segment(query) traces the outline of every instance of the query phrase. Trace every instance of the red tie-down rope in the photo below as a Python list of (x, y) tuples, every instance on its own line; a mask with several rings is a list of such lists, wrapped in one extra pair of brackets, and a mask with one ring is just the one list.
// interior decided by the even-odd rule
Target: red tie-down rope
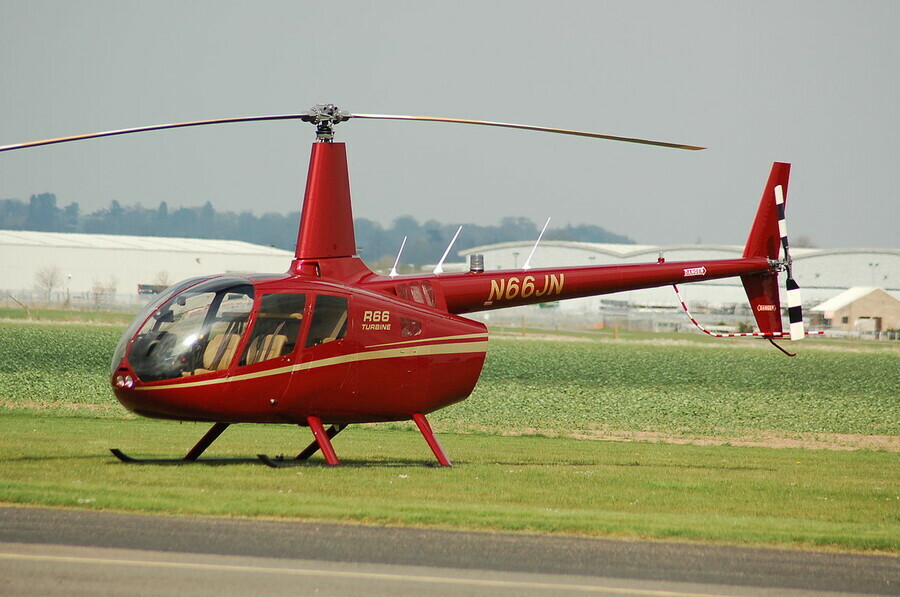
[[(677, 285), (673, 284), (673, 288), (682, 307), (692, 323), (702, 332), (713, 337), (721, 338), (742, 337), (762, 337), (767, 339), (777, 348), (789, 356), (796, 356), (775, 343), (773, 339), (786, 337), (785, 333), (779, 332), (766, 333), (760, 332), (734, 333), (726, 334), (715, 333), (702, 326), (692, 315), (678, 289)], [(823, 335), (825, 331), (805, 331), (804, 335)]]

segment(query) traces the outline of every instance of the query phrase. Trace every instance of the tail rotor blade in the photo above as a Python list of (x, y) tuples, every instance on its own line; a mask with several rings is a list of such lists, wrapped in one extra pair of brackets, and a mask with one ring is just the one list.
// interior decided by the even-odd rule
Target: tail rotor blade
[(773, 188), (777, 207), (779, 232), (784, 253), (784, 263), (787, 276), (786, 283), (788, 310), (790, 329), (790, 340), (795, 341), (805, 338), (804, 324), (802, 318), (802, 304), (799, 286), (794, 279), (792, 273), (792, 262), (789, 251), (789, 245), (786, 225), (784, 189), (780, 184)]
[(790, 328), (790, 340), (795, 341), (803, 339), (805, 335), (802, 313), (800, 289), (794, 279), (789, 277), (786, 281), (788, 310)]
[(786, 224), (784, 191), (782, 185), (776, 185), (774, 189), (775, 198), (778, 216), (778, 225), (781, 242), (784, 252), (785, 263), (788, 270), (788, 277), (791, 277), (790, 269), (791, 265), (791, 261), (789, 255), (789, 245)]

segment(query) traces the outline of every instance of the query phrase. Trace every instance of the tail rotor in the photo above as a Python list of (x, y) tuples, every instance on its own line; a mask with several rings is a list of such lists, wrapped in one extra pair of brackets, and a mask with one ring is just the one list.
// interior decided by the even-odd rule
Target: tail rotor
[[(770, 270), (763, 273), (741, 275), (741, 280), (747, 294), (751, 309), (759, 331), (733, 334), (715, 334), (703, 328), (690, 314), (676, 287), (676, 292), (683, 308), (696, 326), (706, 333), (717, 337), (752, 336), (765, 338), (787, 355), (795, 356), (777, 344), (775, 340), (789, 337), (793, 342), (807, 335), (825, 333), (820, 331), (805, 332), (802, 316), (801, 299), (799, 286), (793, 276), (792, 265), (785, 218), (785, 204), (791, 164), (775, 162), (773, 166), (761, 198), (757, 212), (743, 254), (744, 259), (756, 259), (765, 258), (768, 262)], [(777, 272), (784, 271), (786, 275), (786, 296), (790, 326), (789, 332), (785, 332), (782, 318), (780, 284)], [(780, 257), (781, 248), (785, 254)]]

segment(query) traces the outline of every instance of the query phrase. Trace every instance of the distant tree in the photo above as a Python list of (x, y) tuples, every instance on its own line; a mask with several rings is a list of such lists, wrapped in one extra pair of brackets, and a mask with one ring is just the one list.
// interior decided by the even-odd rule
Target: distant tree
[(600, 243), (634, 244), (633, 240), (626, 236), (615, 234), (610, 232), (599, 226), (587, 224), (581, 224), (576, 227), (568, 223), (565, 227), (548, 230), (545, 236), (546, 240), (557, 240)]
[(200, 208), (197, 220), (198, 220), (198, 227), (194, 234), (202, 238), (217, 238), (218, 236), (215, 229), (215, 219), (216, 213), (211, 203), (208, 201)]
[(261, 233), (261, 237), (257, 242), (262, 245), (281, 248), (288, 250), (293, 250), (297, 239), (297, 230), (298, 220), (294, 220), (286, 215), (274, 213), (265, 213), (259, 220), (259, 230)]
[(25, 228), (28, 215), (28, 206), (23, 202), (16, 199), (5, 199), (0, 201), (0, 228), (10, 230), (20, 230)]
[(79, 204), (76, 202), (72, 202), (63, 209), (61, 226), (61, 230), (65, 232), (76, 232), (79, 228)]
[(26, 223), (26, 228), (30, 230), (41, 231), (49, 231), (54, 232), (60, 229), (61, 218), (60, 211), (56, 205), (57, 200), (55, 195), (51, 193), (43, 193), (38, 195), (32, 195), (29, 200), (28, 213)]
[(257, 242), (254, 240), (250, 240), (256, 238), (258, 224), (258, 220), (252, 212), (244, 211), (238, 215), (238, 228), (240, 232), (239, 239), (248, 242)]
[(35, 274), (35, 288), (46, 293), (47, 303), (51, 301), (52, 292), (57, 288), (61, 287), (63, 280), (63, 275), (58, 266), (53, 265), (46, 266), (38, 270)]
[[(63, 210), (57, 209), (55, 194), (34, 195), (28, 205), (13, 199), (0, 201), (0, 228), (17, 229), (80, 231), (98, 234), (123, 234), (152, 236), (232, 239), (294, 251), (300, 212), (254, 214), (250, 212), (217, 212), (210, 201), (199, 207), (180, 207), (171, 211), (167, 201), (161, 201), (156, 209), (145, 209), (140, 204), (125, 206), (113, 199), (108, 207), (83, 215), (77, 203), (71, 203)], [(395, 219), (387, 230), (376, 222), (362, 218), (353, 221), (359, 254), (368, 263), (376, 263), (387, 256), (394, 260), (403, 238), (408, 237), (402, 260), (406, 264), (423, 265), (436, 263), (459, 227), (458, 223), (441, 223), (432, 219), (420, 224), (413, 216), (405, 215)], [(450, 259), (456, 259), (456, 252), (478, 246), (514, 241), (535, 241), (540, 228), (525, 217), (506, 217), (497, 225), (465, 224), (453, 248)], [(561, 240), (608, 243), (634, 243), (627, 237), (611, 233), (598, 226), (583, 224), (573, 226), (569, 224), (561, 228), (550, 228), (544, 236), (545, 240)]]
[(412, 237), (418, 235), (421, 229), (417, 221), (411, 216), (402, 216), (395, 219), (391, 227), (391, 232), (401, 238), (404, 236)]
[(368, 264), (377, 262), (380, 258), (392, 255), (396, 257), (396, 252), (399, 248), (402, 237), (394, 241), (379, 223), (363, 218), (359, 218), (354, 221), (355, 236), (360, 257)]
[(795, 239), (791, 240), (791, 245), (798, 248), (818, 248), (818, 245), (807, 235), (798, 235)]
[(155, 276), (152, 282), (152, 284), (160, 286), (167, 287), (171, 285), (169, 278), (169, 272), (164, 270), (160, 270)]
[(107, 215), (106, 229), (107, 233), (116, 234), (128, 234), (129, 232), (125, 222), (125, 210), (121, 205), (118, 200), (112, 200)]
[(523, 240), (537, 237), (538, 230), (533, 221), (523, 217), (506, 217), (501, 220), (500, 227), (500, 231), (503, 236), (507, 237), (507, 240)]
[(105, 282), (95, 279), (92, 282), (91, 296), (94, 307), (99, 308), (109, 303), (115, 297), (117, 290), (118, 280), (115, 275), (112, 275), (107, 282)]
[(214, 221), (212, 226), (212, 230), (215, 238), (243, 240), (239, 226), (239, 216), (233, 212), (217, 212), (214, 217)]
[(172, 215), (170, 219), (169, 233), (165, 236), (184, 237), (197, 236), (197, 231), (198, 218), (196, 210), (182, 207), (176, 210)]

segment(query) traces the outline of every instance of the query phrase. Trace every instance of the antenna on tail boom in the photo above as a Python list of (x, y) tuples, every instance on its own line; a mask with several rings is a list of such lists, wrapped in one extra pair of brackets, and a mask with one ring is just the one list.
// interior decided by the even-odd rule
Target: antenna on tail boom
[(461, 232), (462, 226), (459, 227), (449, 244), (443, 255), (433, 271), (433, 273), (438, 274), (444, 271), (442, 266), (450, 251), (457, 238)]
[(389, 274), (392, 279), (398, 275), (397, 267), (408, 237), (405, 235), (403, 240), (396, 259), (394, 264)]
[(548, 226), (550, 222), (550, 218), (549, 216), (535, 243), (524, 265), (523, 266), (523, 270), (527, 270), (531, 267), (530, 263), (533, 256)]

